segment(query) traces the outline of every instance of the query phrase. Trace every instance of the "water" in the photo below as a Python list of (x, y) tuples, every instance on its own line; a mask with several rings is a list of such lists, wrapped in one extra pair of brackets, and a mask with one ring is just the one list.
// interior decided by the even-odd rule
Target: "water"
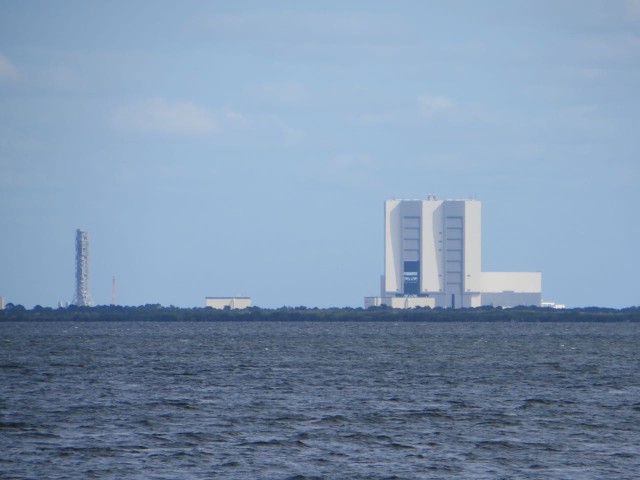
[(235, 478), (491, 478), (638, 478), (640, 467), (640, 324), (384, 323), (131, 323), (0, 324), (0, 477), (5, 479), (122, 478), (176, 479)]

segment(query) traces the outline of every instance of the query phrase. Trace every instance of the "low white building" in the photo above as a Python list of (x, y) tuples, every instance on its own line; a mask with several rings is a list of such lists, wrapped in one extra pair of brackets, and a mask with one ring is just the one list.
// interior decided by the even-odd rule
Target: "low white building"
[(404, 309), (409, 308), (424, 307), (428, 307), (432, 308), (436, 306), (434, 297), (403, 296), (383, 297), (377, 297), (365, 297), (365, 308), (385, 305), (391, 308), (400, 308)]
[(560, 309), (565, 309), (566, 305), (564, 304), (556, 303), (552, 301), (542, 301), (541, 306), (541, 307), (545, 308)]
[(247, 308), (251, 306), (251, 297), (206, 297), (205, 302), (205, 307), (210, 307), (216, 309), (242, 309)]
[(481, 267), (481, 203), (477, 200), (438, 200), (430, 195), (426, 200), (386, 200), (385, 205), (385, 244), (384, 267), (380, 297), (365, 297), (365, 307), (385, 305), (394, 308), (413, 308), (419, 306), (454, 308), (475, 307), (486, 305), (509, 307), (520, 305), (541, 306), (541, 272), (482, 272)]

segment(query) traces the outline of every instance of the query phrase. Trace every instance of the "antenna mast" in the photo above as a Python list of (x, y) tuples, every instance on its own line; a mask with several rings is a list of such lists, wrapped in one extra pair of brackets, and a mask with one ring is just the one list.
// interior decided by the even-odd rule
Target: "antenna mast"
[(116, 279), (114, 275), (112, 278), (112, 288), (111, 305), (114, 306), (116, 305)]

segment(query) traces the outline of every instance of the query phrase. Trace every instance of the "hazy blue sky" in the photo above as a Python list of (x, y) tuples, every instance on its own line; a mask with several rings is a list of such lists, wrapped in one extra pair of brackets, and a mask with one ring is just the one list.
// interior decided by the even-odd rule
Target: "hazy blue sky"
[(640, 295), (640, 1), (543, 1), (182, 1), (178, 2), (4, 1), (0, 6), (0, 296), (15, 304), (53, 306), (74, 296), (74, 229), (90, 231), (91, 294), (98, 305), (110, 303), (112, 275), (118, 278), (118, 303), (203, 306), (205, 296), (250, 295), (258, 306), (361, 306), (365, 295), (378, 294), (383, 264), (383, 201), (388, 198), (423, 198), (431, 192), (444, 199), (474, 195), (483, 202), (483, 270), (542, 270), (544, 298), (576, 306), (638, 306)]

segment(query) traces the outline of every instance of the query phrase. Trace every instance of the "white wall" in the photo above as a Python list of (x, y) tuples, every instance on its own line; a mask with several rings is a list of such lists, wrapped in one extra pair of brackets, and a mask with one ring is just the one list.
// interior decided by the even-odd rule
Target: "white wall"
[(464, 204), (464, 286), (465, 293), (480, 292), (482, 288), (481, 261), (481, 202), (476, 200), (466, 200)]
[(365, 308), (369, 308), (369, 307), (385, 305), (391, 308), (395, 308), (402, 309), (420, 307), (435, 307), (435, 299), (431, 297), (408, 297), (404, 296), (398, 297), (388, 297), (365, 297)]
[(443, 216), (442, 201), (432, 200), (422, 201), (421, 264), (420, 263), (421, 272), (421, 292), (426, 293), (434, 293), (443, 291), (443, 265), (442, 242)]
[(541, 292), (541, 272), (482, 272), (482, 292), (502, 292), (506, 291), (519, 292)]
[(205, 307), (210, 307), (216, 309), (223, 309), (226, 307), (233, 309), (243, 309), (251, 306), (251, 298), (247, 297), (207, 297), (205, 300)]
[(391, 293), (400, 292), (402, 287), (402, 277), (401, 250), (402, 246), (401, 229), (401, 221), (402, 219), (400, 206), (401, 200), (387, 200), (385, 203), (385, 263), (384, 286), (385, 292)]
[(482, 294), (482, 305), (507, 308), (519, 306), (540, 306), (542, 297), (540, 292), (488, 292)]

